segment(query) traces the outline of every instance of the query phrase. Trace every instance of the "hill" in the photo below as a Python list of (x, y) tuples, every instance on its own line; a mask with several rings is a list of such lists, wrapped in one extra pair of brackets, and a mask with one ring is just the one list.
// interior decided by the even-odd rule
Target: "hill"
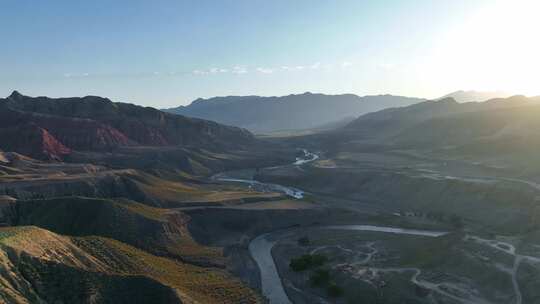
[[(15, 91), (6, 99), (0, 99), (0, 134), (9, 140), (0, 142), (0, 149), (22, 153), (40, 159), (63, 159), (73, 151), (95, 151), (106, 152), (119, 147), (140, 146), (174, 146), (222, 149), (250, 144), (254, 140), (252, 135), (247, 131), (239, 128), (221, 125), (214, 122), (165, 113), (155, 109), (123, 103), (114, 103), (108, 99), (94, 96), (68, 98), (28, 97)], [(27, 134), (21, 139), (21, 133)]]
[(194, 303), (258, 303), (258, 296), (221, 270), (201, 268), (163, 257), (158, 257), (123, 243), (103, 237), (70, 237), (59, 235), (43, 229), (31, 226), (0, 228), (0, 263), (2, 267), (2, 278), (0, 282), (0, 303), (86, 303), (90, 302), (107, 303)]
[(535, 152), (540, 146), (540, 126), (537, 119), (540, 115), (540, 97), (527, 97), (518, 95), (507, 98), (500, 98), (481, 102), (459, 103), (451, 98), (435, 101), (429, 101), (406, 107), (388, 109), (363, 115), (343, 128), (319, 136), (318, 140), (331, 150), (357, 151), (380, 150), (406, 151), (417, 156), (421, 154), (428, 158), (461, 159), (473, 163), (511, 169), (518, 173), (536, 176), (540, 171), (540, 161)]
[(423, 101), (423, 99), (389, 95), (367, 96), (361, 97), (352, 94), (332, 95), (305, 93), (278, 97), (242, 96), (216, 97), (208, 99), (197, 99), (189, 105), (163, 110), (167, 112), (216, 121), (220, 123), (246, 128), (253, 132), (264, 133), (285, 130), (297, 130), (317, 128), (340, 121), (352, 116), (356, 116), (390, 107), (406, 106)]
[[(495, 110), (501, 110), (537, 104), (540, 103), (540, 98), (528, 98), (520, 95), (502, 99), (492, 99), (488, 101), (480, 103), (475, 102), (463, 103), (458, 103), (454, 98), (447, 98), (435, 101), (428, 101), (405, 107), (387, 109), (380, 111), (363, 115), (335, 133), (342, 132), (348, 134), (352, 138), (363, 139), (385, 140), (391, 136), (396, 136), (404, 130), (413, 126), (433, 119), (447, 117), (469, 113), (474, 113)], [(457, 125), (455, 127), (459, 128), (461, 126)]]
[(395, 143), (403, 147), (414, 147), (418, 149), (428, 149), (437, 150), (445, 154), (476, 159), (486, 162), (493, 159), (499, 159), (518, 167), (531, 169), (540, 167), (540, 161), (536, 152), (540, 146), (540, 105), (534, 105), (466, 113), (435, 118), (426, 121), (405, 129), (392, 139)]

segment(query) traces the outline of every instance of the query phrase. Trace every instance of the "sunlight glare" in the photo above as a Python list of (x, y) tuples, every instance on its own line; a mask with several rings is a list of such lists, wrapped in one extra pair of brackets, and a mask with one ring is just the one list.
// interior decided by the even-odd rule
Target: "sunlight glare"
[(540, 84), (538, 75), (540, 70), (540, 25), (537, 20), (537, 14), (540, 10), (540, 1), (498, 1), (478, 12), (464, 22), (441, 37), (439, 42), (425, 62), (425, 67), (431, 75), (439, 74), (443, 76), (436, 81), (449, 83), (458, 88), (474, 88), (478, 90), (499, 90), (529, 95), (540, 95)]

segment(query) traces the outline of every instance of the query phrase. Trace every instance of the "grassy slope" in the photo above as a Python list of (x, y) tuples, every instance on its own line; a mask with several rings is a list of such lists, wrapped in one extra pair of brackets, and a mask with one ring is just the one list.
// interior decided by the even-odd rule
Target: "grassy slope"
[(173, 207), (179, 207), (194, 204), (194, 205), (202, 203), (205, 204), (219, 205), (243, 200), (247, 198), (259, 198), (264, 199), (272, 197), (272, 194), (263, 194), (232, 187), (227, 187), (210, 184), (191, 183), (174, 178), (170, 178), (167, 176), (159, 176), (138, 172), (139, 173), (129, 175), (129, 179), (135, 184), (137, 188), (148, 197), (161, 202), (165, 205)]
[(134, 303), (145, 303), (143, 299), (167, 303), (178, 302), (177, 295), (185, 302), (195, 301), (199, 303), (253, 303), (258, 301), (257, 296), (249, 289), (223, 271), (185, 264), (173, 259), (156, 256), (126, 244), (111, 239), (100, 237), (64, 237), (40, 228), (24, 226), (13, 228), (0, 228), (0, 263), (4, 265), (4, 272), (0, 276), (1, 300), (6, 301), (34, 302), (38, 298), (53, 302), (59, 300), (72, 303), (96, 299), (100, 302), (112, 302), (116, 299), (126, 303), (131, 299)]
[(208, 264), (223, 264), (223, 259), (221, 249), (202, 246), (194, 241), (187, 230), (188, 217), (182, 213), (170, 210), (152, 207), (132, 201), (123, 199), (96, 199), (77, 197), (60, 198), (41, 200), (21, 201), (17, 203), (14, 218), (15, 225), (34, 225), (45, 228), (57, 233), (75, 236), (86, 236), (95, 235), (115, 239), (161, 256), (169, 256), (191, 261)]

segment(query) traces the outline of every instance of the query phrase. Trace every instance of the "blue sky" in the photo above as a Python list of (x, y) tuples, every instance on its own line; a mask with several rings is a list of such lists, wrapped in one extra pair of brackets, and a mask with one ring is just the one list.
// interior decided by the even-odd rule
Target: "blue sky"
[[(306, 92), (376, 94), (387, 93), (431, 98), (443, 95), (453, 90), (474, 88), (474, 79), (469, 83), (460, 82), (457, 74), (451, 79), (445, 76), (444, 64), (440, 71), (432, 66), (433, 55), (437, 48), (445, 45), (453, 30), (490, 6), (493, 1), (471, 0), (434, 1), (430, 0), (391, 1), (329, 0), (223, 0), (172, 1), (102, 0), (83, 1), (63, 0), (40, 1), (20, 0), (0, 0), (0, 96), (7, 96), (14, 88), (28, 95), (66, 96), (101, 95), (116, 100), (158, 107), (166, 107), (186, 104), (196, 98), (220, 95), (281, 95)], [(494, 85), (492, 89), (508, 89)]]

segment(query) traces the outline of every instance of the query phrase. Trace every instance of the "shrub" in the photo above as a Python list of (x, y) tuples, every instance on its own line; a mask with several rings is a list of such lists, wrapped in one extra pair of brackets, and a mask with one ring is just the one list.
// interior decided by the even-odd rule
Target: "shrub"
[(328, 283), (330, 279), (330, 274), (328, 270), (326, 269), (318, 269), (312, 273), (309, 279), (311, 285), (315, 287), (323, 286), (324, 285)]
[(338, 297), (342, 296), (344, 292), (342, 288), (338, 286), (335, 282), (331, 282), (327, 287), (327, 292), (330, 297)]
[(305, 270), (309, 268), (310, 264), (310, 259), (306, 258), (306, 256), (301, 256), (303, 257), (295, 258), (291, 259), (290, 264), (291, 265), (289, 265), (292, 270), (297, 272)]
[(290, 264), (291, 265), (289, 265), (292, 270), (297, 272), (316, 267), (324, 265), (328, 260), (327, 256), (316, 254), (312, 255), (310, 254), (306, 254), (301, 256), (300, 257), (291, 259)]
[(311, 255), (311, 263), (313, 267), (316, 267), (324, 265), (328, 260), (328, 259), (326, 256), (318, 254), (313, 254), (315, 255)]

